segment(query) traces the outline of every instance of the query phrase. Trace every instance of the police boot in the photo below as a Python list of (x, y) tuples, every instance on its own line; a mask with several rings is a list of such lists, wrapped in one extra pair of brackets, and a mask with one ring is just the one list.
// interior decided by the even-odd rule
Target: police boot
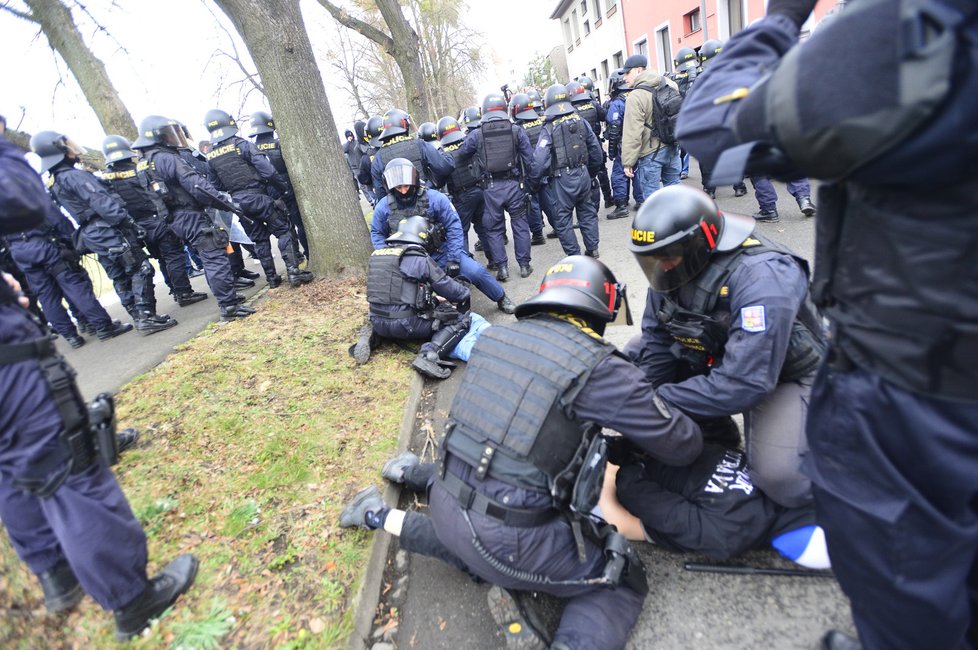
[(373, 333), (372, 324), (368, 323), (362, 326), (360, 330), (357, 343), (350, 347), (350, 353), (356, 361), (357, 365), (361, 365), (367, 362), (374, 347), (376, 338)]
[(507, 314), (514, 314), (516, 306), (514, 302), (505, 294), (497, 303), (497, 307), (503, 312)]
[(49, 613), (58, 613), (66, 611), (72, 608), (84, 597), (84, 593), (72, 569), (66, 560), (61, 559), (50, 569), (42, 573), (38, 576), (44, 596), (44, 604)]
[(614, 211), (607, 215), (607, 220), (615, 220), (628, 217), (628, 212), (627, 203), (620, 203), (615, 206)]
[(192, 555), (187, 554), (179, 556), (165, 567), (162, 572), (151, 579), (145, 590), (130, 603), (114, 612), (116, 624), (116, 639), (121, 642), (126, 641), (137, 635), (171, 606), (175, 603), (179, 596), (188, 590), (193, 583), (198, 569), (198, 560)]
[(547, 232), (545, 236), (546, 238), (551, 239), (557, 239), (559, 236), (555, 229), (552, 228), (552, 229)]
[(515, 593), (494, 585), (488, 592), (487, 598), (490, 611), (505, 638), (508, 650), (546, 650), (548, 644), (542, 631), (532, 624)]
[(780, 222), (780, 217), (776, 208), (772, 208), (770, 209), (760, 210), (752, 215), (752, 216), (756, 221), (761, 222), (773, 223)]
[(83, 320), (78, 320), (76, 324), (78, 333), (83, 335), (86, 334), (95, 334), (97, 329), (88, 322)]
[(546, 238), (542, 231), (532, 235), (531, 241), (531, 245), (535, 246), (544, 245), (546, 244)]
[(442, 367), (440, 357), (434, 352), (420, 352), (411, 364), (414, 369), (424, 376), (434, 379), (447, 379), (451, 374), (451, 367)]
[(704, 188), (704, 192), (712, 199), (716, 200), (716, 192), (715, 188)]
[(190, 292), (179, 293), (174, 296), (175, 301), (181, 308), (204, 300), (208, 298), (208, 294), (203, 292), (190, 291)]
[(520, 265), (520, 277), (524, 279), (528, 277), (533, 274), (533, 269), (531, 265), (527, 264), (528, 265)]
[(142, 335), (146, 336), (174, 327), (179, 323), (176, 320), (171, 318), (158, 316), (149, 312), (143, 312), (138, 319), (135, 320), (135, 327), (137, 332)]
[(117, 452), (120, 454), (124, 451), (132, 447), (139, 439), (139, 431), (134, 428), (127, 428), (116, 433)]
[(271, 275), (267, 276), (267, 280), (269, 289), (276, 289), (281, 285), (283, 280), (281, 276), (276, 273)]
[(236, 277), (233, 281), (233, 289), (241, 289), (250, 288), (255, 286), (255, 281), (253, 280), (241, 277)]
[(797, 201), (799, 208), (806, 217), (811, 217), (815, 215), (816, 209), (809, 196), (797, 197)]
[(81, 335), (75, 334), (77, 335), (66, 337), (66, 340), (73, 349), (77, 349), (85, 345), (85, 340)]
[(506, 282), (509, 278), (509, 274), (508, 267), (501, 264), (497, 266), (496, 276), (496, 280), (500, 282)]
[(339, 525), (343, 528), (353, 528), (374, 529), (382, 527), (382, 520), (385, 516), (385, 511), (389, 511), (381, 496), (377, 487), (373, 485), (359, 492), (346, 506), (340, 514)]
[(227, 321), (241, 319), (254, 314), (256, 310), (249, 306), (242, 304), (234, 304), (236, 305), (222, 306), (220, 310), (221, 319)]
[(747, 190), (746, 185), (736, 185), (733, 187), (734, 191), (734, 197), (741, 197), (747, 195)]
[(482, 252), (484, 251), (484, 247), (481, 240), (477, 240), (474, 244), (473, 247), (476, 252)]
[(299, 269), (298, 267), (288, 267), (287, 272), (288, 280), (292, 288), (312, 282), (314, 280), (314, 276), (311, 272)]
[(128, 323), (124, 324), (117, 320), (113, 320), (109, 325), (96, 330), (96, 335), (99, 340), (103, 341), (127, 332), (133, 329), (133, 325)]
[(239, 278), (247, 279), (252, 280), (256, 280), (261, 277), (259, 273), (242, 268), (235, 275)]
[(858, 640), (837, 630), (829, 630), (822, 638), (820, 647), (824, 650), (862, 650), (862, 645)]

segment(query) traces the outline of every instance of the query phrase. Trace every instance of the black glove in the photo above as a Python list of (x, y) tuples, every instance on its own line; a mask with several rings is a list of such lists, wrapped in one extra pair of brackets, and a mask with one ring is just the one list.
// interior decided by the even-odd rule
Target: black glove
[(445, 271), (448, 276), (454, 278), (458, 277), (460, 273), (460, 262), (450, 262), (445, 266)]
[(592, 178), (591, 183), (591, 190), (597, 190), (598, 188), (598, 182), (597, 178)]
[(768, 15), (780, 14), (789, 18), (800, 28), (813, 10), (816, 4), (817, 0), (770, 0), (767, 11)]
[(609, 141), (608, 148), (608, 156), (613, 159), (619, 157), (620, 151), (618, 143), (613, 141)]
[(618, 435), (616, 436), (605, 436), (607, 443), (607, 462), (620, 466), (635, 462), (642, 452), (629, 440), (623, 436)]
[(59, 248), (60, 256), (63, 261), (73, 268), (80, 264), (81, 257), (77, 251), (71, 246), (62, 243)]

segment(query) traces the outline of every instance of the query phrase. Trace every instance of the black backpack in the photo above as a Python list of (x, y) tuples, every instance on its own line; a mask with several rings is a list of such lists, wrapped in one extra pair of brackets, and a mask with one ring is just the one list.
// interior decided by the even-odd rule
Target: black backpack
[(664, 79), (656, 86), (640, 85), (635, 87), (651, 93), (653, 105), (653, 123), (645, 125), (651, 129), (656, 138), (664, 145), (670, 146), (677, 143), (676, 135), (678, 116), (683, 102), (683, 98), (679, 91)]

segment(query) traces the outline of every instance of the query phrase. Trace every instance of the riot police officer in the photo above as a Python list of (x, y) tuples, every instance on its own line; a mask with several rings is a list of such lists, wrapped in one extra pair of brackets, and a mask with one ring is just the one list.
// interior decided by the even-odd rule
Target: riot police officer
[[(978, 644), (976, 615), (978, 524), (975, 496), (978, 473), (978, 362), (978, 274), (973, 233), (978, 232), (978, 78), (978, 24), (973, 3), (931, 0), (925, 3), (853, 2), (801, 45), (798, 33), (815, 6), (814, 0), (770, 0), (766, 17), (732, 38), (691, 92), (679, 121), (679, 139), (700, 159), (715, 160), (718, 180), (759, 174), (786, 180), (810, 176), (826, 180), (820, 185), (813, 294), (832, 326), (831, 348), (812, 392), (808, 437), (811, 449), (804, 469), (812, 478), (819, 521), (826, 532), (834, 573), (850, 601), (859, 641), (832, 631), (823, 638), (824, 649), (962, 648)], [(742, 99), (729, 98), (730, 88), (751, 88)], [(813, 92), (813, 79), (833, 80)]]
[(418, 172), (421, 183), (427, 187), (442, 187), (454, 168), (454, 162), (452, 156), (435, 148), (431, 143), (420, 140), (410, 135), (411, 117), (405, 111), (398, 109), (390, 109), (383, 117), (383, 130), (379, 138), (381, 144), (371, 164), (371, 171), (376, 199), (380, 202), (392, 188), (384, 186), (384, 172), (388, 164), (393, 160), (399, 158), (410, 160)]
[(401, 219), (413, 216), (423, 216), (433, 223), (439, 223), (445, 230), (445, 243), (431, 254), (432, 258), (451, 277), (463, 276), (488, 297), (505, 313), (513, 313), (515, 306), (501, 286), (486, 269), (465, 252), (459, 217), (452, 204), (444, 194), (421, 185), (417, 171), (411, 161), (404, 159), (394, 159), (386, 166), (384, 183), (390, 188), (384, 201), (379, 202), (374, 211), (370, 226), (371, 239), (374, 249), (386, 248), (386, 238), (396, 231)]
[(502, 94), (490, 93), (483, 100), (481, 126), (467, 133), (465, 141), (457, 153), (457, 160), (464, 164), (477, 155), (480, 161), (485, 201), (483, 224), (486, 234), (486, 254), (496, 266), (496, 279), (501, 282), (509, 279), (508, 258), (504, 242), (506, 229), (504, 211), (509, 213), (516, 257), (522, 279), (532, 275), (530, 232), (527, 220), (527, 209), (529, 188), (524, 185), (524, 180), (531, 161), (532, 152), (527, 134), (508, 120), (508, 105)]
[[(309, 258), (309, 247), (302, 217), (300, 213), (293, 186), (282, 152), (280, 142), (276, 135), (276, 129), (274, 120), (270, 114), (264, 111), (255, 111), (251, 117), (251, 137), (255, 138), (256, 149), (267, 156), (282, 180), (286, 183), (287, 191), (283, 198), (287, 206), (289, 219), (298, 236), (298, 242), (301, 246), (301, 252), (304, 257)], [(360, 155), (357, 159), (357, 164), (354, 171), (359, 169), (360, 158), (366, 150), (366, 145), (362, 142), (363, 130), (363, 123), (359, 121), (355, 125), (355, 129), (359, 135), (359, 141), (355, 143), (355, 148)]]
[[(550, 648), (623, 648), (642, 607), (647, 588), (643, 567), (626, 540), (593, 513), (604, 474), (606, 441), (599, 435), (602, 426), (621, 433), (653, 457), (669, 465), (685, 465), (697, 457), (703, 447), (700, 432), (690, 419), (660, 401), (643, 374), (602, 337), (606, 324), (615, 319), (624, 300), (624, 288), (601, 262), (582, 256), (570, 256), (548, 269), (538, 294), (517, 308), (517, 323), (491, 326), (481, 333), (452, 404), (439, 468), (428, 475), (430, 516), (387, 509), (375, 487), (360, 492), (341, 514), (341, 525), (383, 529), (399, 535), (402, 549), (434, 556), (498, 586), (489, 593), (491, 611), (511, 647), (543, 648), (541, 636), (521, 617), (508, 590), (539, 590), (568, 600)], [(394, 462), (385, 467), (384, 477), (404, 481), (413, 462)]]
[(133, 149), (141, 151), (143, 159), (146, 163), (151, 188), (160, 194), (172, 217), (171, 228), (182, 239), (194, 247), (203, 262), (206, 279), (219, 305), (222, 319), (240, 319), (254, 313), (254, 308), (241, 304), (243, 297), (234, 292), (233, 275), (229, 258), (225, 251), (229, 240), (226, 231), (216, 225), (213, 219), (204, 213), (205, 206), (225, 210), (235, 208), (227, 195), (222, 195), (206, 177), (196, 172), (178, 153), (179, 149), (189, 146), (178, 122), (162, 116), (150, 115), (140, 123), (140, 136), (132, 144)]
[(724, 46), (723, 42), (716, 39), (709, 39), (701, 46), (698, 56), (701, 70), (704, 71), (710, 66), (717, 55), (722, 51)]
[(280, 177), (267, 157), (258, 152), (252, 143), (237, 136), (238, 130), (236, 123), (230, 115), (218, 109), (213, 109), (205, 115), (205, 125), (210, 132), (213, 149), (207, 154), (210, 180), (217, 186), (229, 192), (247, 218), (244, 222), (245, 231), (252, 240), (270, 288), (277, 288), (282, 281), (276, 270), (271, 251), (270, 236), (274, 235), (286, 266), (288, 283), (294, 287), (314, 280), (313, 273), (299, 269), (299, 249), (296, 235), (288, 219), (288, 209), (282, 197), (288, 196), (291, 191), (286, 181)]
[[(0, 517), (18, 555), (39, 578), (49, 612), (68, 611), (87, 593), (103, 608), (114, 612), (117, 640), (124, 641), (138, 634), (177, 600), (194, 582), (198, 562), (192, 555), (181, 555), (150, 580), (146, 573), (147, 556), (146, 537), (103, 457), (111, 459), (112, 436), (100, 435), (98, 451), (93, 440), (93, 423), (74, 380), (74, 371), (56, 351), (44, 328), (32, 318), (5, 277), (0, 282)], [(0, 237), (43, 227), (50, 202), (36, 174), (13, 144), (0, 136)], [(98, 400), (100, 407), (110, 404), (104, 397)]]
[(207, 299), (207, 294), (193, 291), (187, 274), (183, 244), (164, 221), (169, 216), (159, 196), (150, 189), (145, 170), (147, 166), (145, 162), (137, 162), (138, 154), (131, 149), (131, 144), (126, 138), (116, 135), (108, 135), (103, 142), (102, 148), (109, 171), (103, 174), (103, 179), (107, 181), (125, 205), (127, 211), (134, 220), (146, 233), (142, 239), (150, 251), (166, 268), (168, 281), (172, 289), (174, 300), (182, 307)]
[(629, 346), (631, 357), (657, 389), (660, 398), (723, 435), (736, 436), (730, 415), (744, 412), (747, 457), (753, 482), (776, 502), (789, 508), (811, 502), (810, 482), (799, 470), (806, 447), (803, 427), (811, 385), (825, 345), (821, 320), (808, 295), (808, 265), (804, 259), (754, 232), (754, 221), (744, 216), (721, 213), (705, 193), (681, 184), (661, 189), (644, 202), (633, 222), (630, 247), (651, 284), (639, 339)]
[(615, 208), (607, 217), (610, 220), (628, 217), (629, 188), (635, 203), (635, 210), (643, 201), (640, 183), (625, 175), (621, 159), (622, 122), (625, 110), (625, 101), (630, 90), (625, 84), (625, 74), (623, 69), (617, 69), (609, 77), (609, 101), (606, 111), (606, 138), (608, 142), (608, 154), (612, 161), (611, 183)]
[(83, 150), (63, 134), (51, 131), (43, 131), (31, 137), (31, 149), (40, 156), (42, 171), (49, 171), (52, 181), (51, 192), (60, 205), (67, 210), (79, 225), (78, 238), (79, 248), (96, 253), (124, 307), (133, 319), (137, 332), (148, 335), (176, 326), (178, 321), (165, 315), (157, 315), (153, 280), (154, 270), (143, 251), (138, 237), (136, 225), (120, 200), (103, 186), (95, 176), (74, 166)]
[(481, 124), (482, 112), (480, 106), (469, 106), (462, 110), (458, 119), (458, 120), (464, 127), (467, 132), (475, 128), (479, 128)]
[(84, 345), (85, 340), (61, 303), (64, 298), (68, 299), (77, 318), (88, 325), (100, 340), (105, 340), (131, 330), (133, 325), (114, 322), (95, 296), (89, 275), (80, 265), (80, 258), (72, 242), (74, 227), (49, 199), (44, 206), (44, 219), (38, 227), (10, 235), (6, 238), (12, 258), (29, 280), (44, 310), (45, 317), (55, 331), (75, 349)]
[[(600, 105), (593, 95), (593, 82), (588, 76), (581, 76), (576, 81), (572, 81), (565, 85), (572, 104), (582, 118), (587, 122), (598, 139), (600, 147), (602, 126), (607, 117), (604, 107)], [(604, 195), (604, 207), (609, 208), (613, 206), (613, 198), (606, 166), (607, 156), (602, 148), (603, 161), (601, 167), (595, 177), (597, 185), (592, 192), (594, 197), (596, 211), (600, 206), (600, 197)]]
[(383, 131), (383, 116), (372, 116), (367, 120), (364, 130), (364, 141), (367, 147), (364, 151), (357, 174), (357, 180), (361, 185), (371, 189), (367, 194), (368, 201), (372, 206), (376, 206), (378, 191), (381, 196), (384, 192), (373, 186), (372, 163), (381, 144), (380, 137)]
[[(442, 228), (423, 217), (417, 216), (401, 220), (396, 229), (386, 240), (388, 247), (373, 251), (368, 265), (367, 298), (370, 308), (370, 321), (374, 335), (395, 340), (418, 340), (425, 341), (411, 366), (424, 376), (444, 380), (450, 375), (453, 364), (446, 363), (449, 354), (468, 331), (470, 323), (469, 309), (470, 295), (468, 287), (448, 276), (429, 256), (442, 245)], [(436, 296), (441, 297), (449, 303), (440, 302)]]
[(452, 155), (455, 160), (455, 167), (447, 182), (447, 188), (453, 205), (457, 210), (461, 225), (465, 252), (469, 251), (468, 238), (470, 226), (474, 229), (479, 241), (483, 243), (484, 250), (485, 233), (483, 219), (485, 207), (484, 194), (481, 185), (482, 175), (477, 157), (463, 163), (458, 162), (458, 152), (466, 138), (457, 119), (447, 116), (440, 119), (437, 126), (442, 150)]
[[(510, 100), (509, 107), (510, 116), (513, 122), (525, 131), (529, 139), (531, 151), (536, 147), (544, 124), (544, 117), (538, 113), (532, 105), (533, 101), (527, 93), (515, 93)], [(527, 219), (531, 235), (531, 245), (546, 245), (546, 238), (543, 233), (543, 210), (541, 204), (541, 192), (530, 190)], [(546, 205), (546, 209), (551, 222), (550, 206)]]
[(558, 83), (548, 88), (544, 98), (546, 122), (534, 153), (530, 177), (531, 188), (547, 187), (554, 212), (554, 225), (564, 252), (569, 255), (580, 254), (580, 248), (573, 230), (573, 218), (576, 211), (587, 256), (598, 257), (599, 238), (596, 206), (591, 196), (592, 180), (603, 163), (603, 154), (598, 141), (588, 124), (577, 113), (570, 101), (565, 87)]
[[(698, 55), (693, 48), (686, 46), (678, 51), (674, 59), (674, 72), (666, 75), (675, 82), (681, 96), (684, 97), (694, 81), (698, 73)], [(680, 147), (680, 180), (688, 179), (689, 163), (689, 154)]]
[(418, 126), (417, 136), (421, 140), (427, 142), (438, 148), (440, 144), (437, 126), (434, 122), (424, 122)]

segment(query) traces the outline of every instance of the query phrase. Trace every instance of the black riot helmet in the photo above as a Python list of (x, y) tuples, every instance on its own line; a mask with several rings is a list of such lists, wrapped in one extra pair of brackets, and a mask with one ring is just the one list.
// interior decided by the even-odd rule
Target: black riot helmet
[(608, 90), (609, 97), (615, 97), (617, 94), (626, 89), (625, 84), (625, 71), (619, 68), (615, 70), (609, 75)]
[(673, 185), (658, 190), (642, 204), (633, 221), (629, 246), (646, 275), (653, 290), (667, 293), (686, 284), (706, 268), (713, 253), (734, 250), (752, 233), (756, 222), (751, 218), (738, 215), (723, 215), (705, 192), (685, 185)]
[(543, 108), (543, 101), (541, 93), (535, 88), (529, 88), (526, 92), (530, 99), (530, 106), (536, 111), (540, 112)]
[(115, 135), (109, 135), (103, 140), (101, 148), (106, 160), (106, 165), (111, 166), (118, 162), (128, 161), (138, 157), (138, 153), (132, 150), (130, 141), (123, 136)]
[(141, 121), (139, 131), (139, 137), (130, 145), (134, 149), (140, 149), (158, 145), (174, 148), (188, 148), (189, 144), (180, 123), (175, 120), (158, 115), (150, 115)]
[(503, 95), (498, 93), (490, 93), (484, 97), (482, 105), (482, 120), (487, 121), (507, 119), (508, 115), (508, 105), (507, 101)]
[(265, 111), (256, 111), (251, 115), (250, 126), (251, 130), (250, 135), (255, 136), (261, 134), (274, 133), (276, 129), (274, 120), (271, 114)]
[(569, 81), (565, 86), (567, 93), (572, 104), (576, 104), (590, 101), (591, 97), (590, 93), (577, 81)]
[(383, 131), (383, 117), (379, 116), (373, 116), (368, 118), (365, 128), (365, 138), (370, 146), (379, 147), (381, 143), (380, 140), (380, 136)]
[(383, 117), (383, 130), (380, 136), (381, 143), (398, 135), (403, 135), (409, 133), (412, 122), (410, 115), (406, 112), (400, 109), (395, 108), (386, 112)]
[(697, 67), (698, 63), (698, 56), (695, 50), (690, 47), (683, 47), (677, 52), (674, 61), (676, 72), (689, 72)]
[(454, 117), (448, 116), (440, 118), (437, 124), (438, 136), (443, 147), (454, 144), (465, 139), (465, 136), (459, 123)]
[(403, 158), (396, 158), (388, 162), (384, 169), (383, 176), (386, 186), (389, 192), (394, 192), (397, 187), (406, 185), (415, 188), (404, 195), (408, 196), (419, 187), (419, 175), (418, 171), (410, 160)]
[(707, 67), (709, 61), (722, 51), (723, 45), (722, 41), (715, 39), (711, 39), (706, 41), (700, 49), (699, 54), (699, 59), (701, 64), (704, 69)]
[(212, 143), (217, 144), (226, 140), (232, 137), (238, 133), (238, 128), (234, 119), (230, 114), (219, 109), (211, 109), (206, 113), (204, 122), (205, 128), (209, 131)]
[(543, 102), (546, 116), (549, 117), (571, 114), (576, 112), (569, 100), (569, 96), (566, 87), (561, 84), (554, 84), (548, 88), (544, 96)]
[(585, 75), (581, 75), (583, 76), (578, 77), (577, 81), (592, 97), (594, 92), (594, 84), (592, 79)]
[(85, 150), (72, 140), (63, 134), (53, 131), (43, 131), (32, 135), (30, 142), (31, 150), (41, 158), (41, 173), (49, 170), (67, 159), (77, 159)]
[(530, 96), (526, 93), (517, 93), (510, 99), (509, 108), (512, 118), (516, 120), (531, 121), (539, 118), (539, 114), (534, 110)]
[(429, 122), (425, 122), (418, 126), (418, 136), (422, 141), (429, 142), (437, 142), (439, 138), (436, 124)]
[(468, 131), (481, 126), (482, 112), (480, 107), (476, 106), (470, 106), (463, 110), (459, 121), (463, 123)]
[(603, 324), (614, 321), (623, 302), (627, 310), (627, 299), (625, 295), (625, 285), (618, 282), (611, 270), (600, 261), (585, 255), (575, 255), (564, 258), (548, 269), (536, 295), (517, 307), (515, 313), (518, 319), (542, 312), (569, 312), (585, 319), (593, 326), (598, 325), (603, 332)]
[(443, 230), (439, 224), (434, 224), (423, 216), (413, 216), (400, 220), (397, 226), (397, 231), (388, 236), (385, 241), (389, 244), (413, 244), (423, 246), (428, 253), (433, 252), (439, 248), (443, 242)]

